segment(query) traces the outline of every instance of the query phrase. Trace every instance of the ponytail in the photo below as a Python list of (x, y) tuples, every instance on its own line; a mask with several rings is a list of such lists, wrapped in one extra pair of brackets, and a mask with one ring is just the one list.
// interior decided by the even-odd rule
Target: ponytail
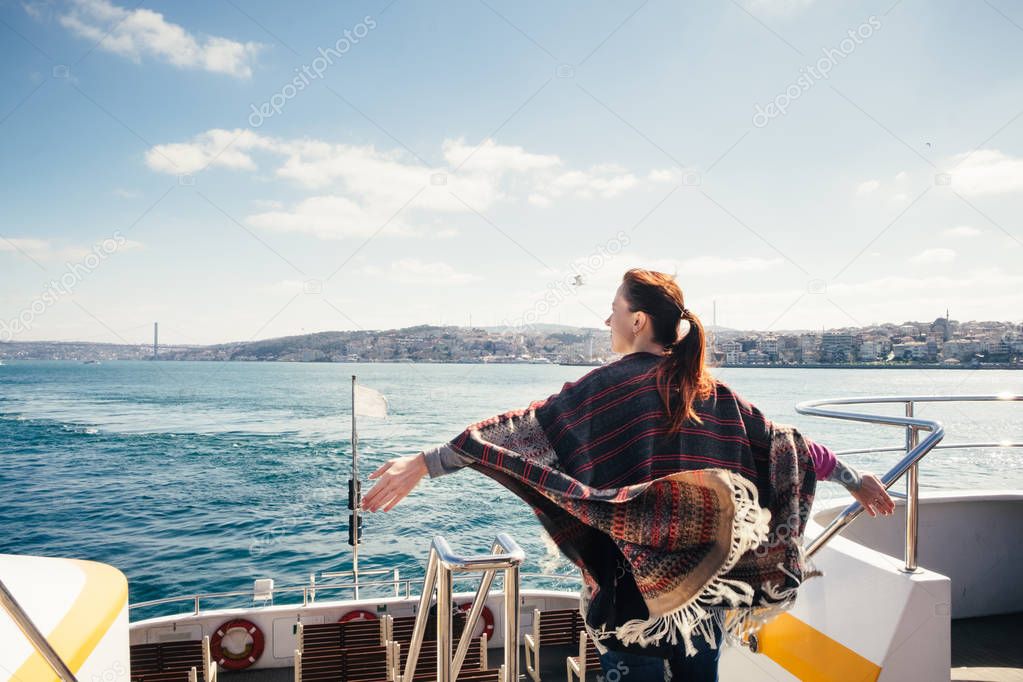
[[(698, 424), (703, 424), (692, 405), (698, 399), (706, 399), (712, 393), (712, 382), (705, 366), (705, 334), (702, 324), (696, 316), (687, 311), (688, 315), (684, 320), (689, 324), (689, 330), (682, 338), (671, 344), (670, 351), (661, 362), (657, 370), (657, 387), (670, 419), (670, 432), (678, 431), (685, 421), (691, 420)], [(678, 401), (671, 401), (673, 391), (678, 395)]]

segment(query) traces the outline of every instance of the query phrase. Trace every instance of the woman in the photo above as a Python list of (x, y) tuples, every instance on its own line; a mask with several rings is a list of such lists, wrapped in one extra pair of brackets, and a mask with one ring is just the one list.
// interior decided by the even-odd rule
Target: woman
[[(581, 607), (607, 678), (612, 670), (634, 682), (664, 679), (669, 669), (673, 680), (716, 680), (725, 602), (753, 609), (790, 603), (801, 580), (810, 575), (801, 553), (801, 536), (817, 479), (841, 482), (870, 515), (892, 513), (895, 505), (878, 479), (839, 462), (832, 451), (801, 436), (793, 428), (771, 423), (760, 411), (706, 371), (704, 330), (698, 318), (684, 306), (683, 294), (671, 275), (633, 268), (623, 276), (605, 323), (611, 330), (612, 350), (624, 357), (592, 371), (545, 400), (474, 424), (448, 443), (415, 455), (391, 459), (369, 476), (378, 481), (362, 502), (366, 511), (390, 510), (426, 476), (435, 477), (469, 466), (496, 479), (530, 504), (559, 547), (584, 573)], [(656, 587), (676, 579), (670, 597)], [(638, 528), (622, 528), (623, 520), (642, 518)], [(656, 525), (667, 518), (672, 532)], [(730, 637), (739, 631), (732, 620)]]

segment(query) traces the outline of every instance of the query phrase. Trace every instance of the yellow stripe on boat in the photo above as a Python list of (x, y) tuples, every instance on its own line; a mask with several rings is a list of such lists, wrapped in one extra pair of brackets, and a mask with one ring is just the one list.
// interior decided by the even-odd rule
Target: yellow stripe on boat
[[(84, 574), (85, 580), (80, 593), (54, 628), (43, 634), (72, 671), (76, 674), (96, 648), (127, 604), (128, 596), (128, 585), (124, 574), (115, 568), (98, 562), (73, 559), (63, 559), (75, 566)], [(58, 677), (39, 652), (33, 652), (10, 679), (38, 682), (58, 681)]]
[(773, 660), (799, 679), (809, 682), (823, 682), (838, 681), (875, 682), (881, 674), (881, 667), (852, 650), (790, 614), (784, 613), (762, 627), (758, 636), (758, 650)]

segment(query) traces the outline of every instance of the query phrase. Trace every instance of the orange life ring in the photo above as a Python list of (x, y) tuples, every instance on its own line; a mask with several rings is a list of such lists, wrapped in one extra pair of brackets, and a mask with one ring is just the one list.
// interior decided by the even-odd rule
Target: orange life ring
[(343, 615), (337, 622), (342, 623), (353, 621), (365, 621), (376, 620), (378, 619), (376, 614), (372, 612), (364, 610), (356, 610), (350, 611)]
[[(482, 609), (481, 615), (484, 625), (483, 633), (485, 633), (489, 642), (493, 637), (494, 629), (494, 618), (490, 609), (485, 604)], [(472, 604), (471, 602), (458, 606), (459, 611), (467, 613), (471, 610)]]
[[(248, 667), (259, 659), (264, 650), (265, 638), (260, 628), (250, 621), (243, 619), (232, 619), (222, 624), (215, 632), (210, 640), (211, 655), (220, 667), (230, 670), (240, 670)], [(235, 652), (225, 649), (222, 644), (224, 637), (233, 630), (244, 630), (251, 640), (241, 652)]]

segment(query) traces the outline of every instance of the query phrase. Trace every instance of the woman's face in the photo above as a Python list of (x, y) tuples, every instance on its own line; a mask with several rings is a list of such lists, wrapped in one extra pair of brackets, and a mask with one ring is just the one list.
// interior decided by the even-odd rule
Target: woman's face
[(624, 284), (619, 286), (611, 305), (612, 312), (604, 322), (611, 329), (611, 344), (612, 352), (619, 353), (626, 353), (630, 351), (635, 340), (634, 325), (636, 321), (636, 313), (629, 311), (627, 303), (623, 295)]

